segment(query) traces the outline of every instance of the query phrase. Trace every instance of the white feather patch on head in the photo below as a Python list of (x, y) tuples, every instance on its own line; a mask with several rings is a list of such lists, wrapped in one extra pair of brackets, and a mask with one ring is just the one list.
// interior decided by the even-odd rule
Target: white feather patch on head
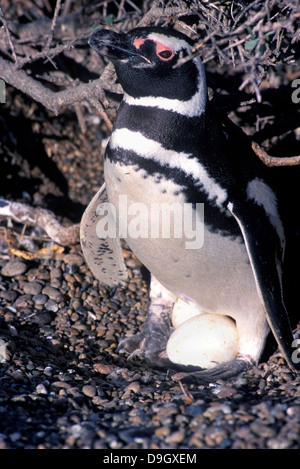
[(175, 52), (185, 49), (189, 52), (190, 52), (192, 48), (191, 47), (189, 43), (183, 39), (180, 39), (176, 37), (171, 37), (164, 34), (156, 33), (152, 33), (147, 36), (147, 39), (150, 39), (154, 41), (162, 43), (162, 44), (171, 49)]

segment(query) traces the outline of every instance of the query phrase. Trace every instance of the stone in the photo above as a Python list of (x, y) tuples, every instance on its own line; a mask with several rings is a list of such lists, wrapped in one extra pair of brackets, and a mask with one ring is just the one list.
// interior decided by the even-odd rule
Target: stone
[(83, 394), (87, 396), (88, 397), (93, 397), (95, 396), (97, 391), (96, 390), (95, 386), (91, 385), (84, 385), (82, 389)]
[(23, 285), (23, 289), (25, 294), (36, 295), (40, 294), (42, 289), (42, 285), (40, 283), (36, 282), (28, 282)]
[(8, 277), (12, 277), (16, 276), (21, 275), (27, 270), (27, 266), (24, 262), (16, 260), (17, 261), (10, 261), (5, 264), (1, 270), (1, 274)]

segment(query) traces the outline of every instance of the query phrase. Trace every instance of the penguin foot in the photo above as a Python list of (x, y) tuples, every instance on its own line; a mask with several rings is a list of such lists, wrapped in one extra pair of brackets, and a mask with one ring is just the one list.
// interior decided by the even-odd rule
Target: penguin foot
[(149, 336), (145, 330), (129, 338), (122, 340), (117, 348), (117, 352), (128, 354), (128, 360), (132, 359), (135, 357), (143, 357), (148, 365), (155, 368), (160, 367), (158, 368), (172, 367), (172, 362), (167, 358), (166, 351), (166, 344), (168, 337), (162, 331), (154, 333)]
[(137, 356), (142, 356), (150, 367), (169, 367), (173, 364), (167, 357), (166, 350), (166, 346), (172, 330), (170, 322), (170, 306), (162, 303), (153, 302), (150, 306), (143, 330), (137, 334), (121, 341), (117, 349), (117, 353), (124, 353), (128, 354), (130, 359)]
[(124, 353), (129, 355), (129, 358), (131, 358), (142, 353), (144, 349), (144, 345), (145, 339), (143, 332), (140, 332), (128, 338), (122, 340), (119, 344), (117, 348), (117, 353)]
[(181, 367), (182, 371), (177, 373), (172, 376), (173, 379), (187, 383), (206, 384), (215, 382), (219, 380), (228, 380), (237, 377), (241, 373), (246, 371), (250, 369), (255, 365), (255, 361), (251, 357), (244, 355), (238, 355), (235, 359), (228, 362), (217, 365), (213, 368), (209, 369), (202, 369), (195, 371), (190, 371), (190, 367), (186, 367), (186, 370), (184, 370), (184, 366)]

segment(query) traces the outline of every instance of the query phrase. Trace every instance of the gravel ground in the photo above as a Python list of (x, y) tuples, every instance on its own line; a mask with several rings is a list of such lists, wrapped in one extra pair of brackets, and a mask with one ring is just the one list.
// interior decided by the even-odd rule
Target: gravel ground
[(126, 258), (132, 276), (127, 289), (106, 290), (98, 285), (89, 272), (79, 250), (33, 264), (20, 260), (2, 260), (1, 265), (1, 299), (0, 348), (1, 370), (0, 409), (0, 448), (49, 448), (138, 449), (263, 448), (278, 449), (299, 448), (300, 408), (300, 380), (285, 365), (280, 355), (276, 353), (268, 361), (230, 382), (206, 386), (188, 385), (180, 386), (168, 373), (153, 371), (140, 362), (129, 362), (115, 353), (119, 339), (139, 329), (143, 324), (147, 302), (147, 285), (141, 277), (139, 263), (131, 255)]

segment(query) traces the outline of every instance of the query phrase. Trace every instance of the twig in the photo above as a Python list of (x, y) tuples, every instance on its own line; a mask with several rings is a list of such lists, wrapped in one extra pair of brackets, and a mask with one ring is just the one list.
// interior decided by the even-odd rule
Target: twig
[(234, 27), (240, 20), (247, 12), (248, 11), (257, 5), (262, 1), (260, 0), (255, 0), (244, 8), (242, 10), (238, 15), (234, 22)]
[(0, 4), (0, 17), (4, 27), (8, 40), (10, 48), (12, 53), (13, 59), (16, 64), (18, 63), (18, 61), (13, 43), (11, 37), (7, 23), (2, 9)]
[(24, 65), (28, 64), (43, 58), (48, 58), (48, 59), (52, 58), (66, 50), (70, 50), (78, 39), (79, 38), (75, 38), (69, 42), (65, 44), (62, 44), (50, 49), (44, 50), (38, 53), (36, 53), (32, 56), (26, 57), (23, 59), (19, 59), (15, 66), (16, 70), (24, 67)]
[(45, 45), (45, 49), (47, 52), (50, 48), (54, 33), (54, 32), (56, 25), (58, 16), (61, 6), (61, 0), (57, 0), (53, 18), (50, 30), (50, 32), (49, 36)]
[(194, 401), (193, 395), (188, 391), (180, 380), (180, 379), (178, 380), (181, 390), (185, 397), (185, 401), (186, 405), (189, 405), (193, 403)]
[(29, 252), (13, 248), (13, 247), (9, 246), (10, 250), (10, 253), (18, 257), (22, 257), (22, 258), (27, 260), (31, 260), (39, 258), (43, 258), (51, 256), (54, 254), (62, 253), (64, 251), (64, 247), (60, 246), (56, 243), (55, 245), (39, 249), (38, 251), (33, 252)]
[(255, 153), (261, 160), (266, 166), (271, 167), (288, 166), (292, 166), (299, 165), (300, 163), (300, 156), (286, 157), (275, 157), (271, 156), (262, 149), (257, 143), (253, 142), (252, 143), (252, 148)]
[(76, 244), (79, 242), (79, 224), (72, 225), (68, 227), (65, 227), (58, 221), (53, 213), (44, 209), (31, 207), (25, 204), (16, 202), (11, 202), (0, 198), (0, 216), (3, 216), (7, 218), (11, 218), (17, 222), (42, 228), (53, 241), (63, 246), (68, 246)]

